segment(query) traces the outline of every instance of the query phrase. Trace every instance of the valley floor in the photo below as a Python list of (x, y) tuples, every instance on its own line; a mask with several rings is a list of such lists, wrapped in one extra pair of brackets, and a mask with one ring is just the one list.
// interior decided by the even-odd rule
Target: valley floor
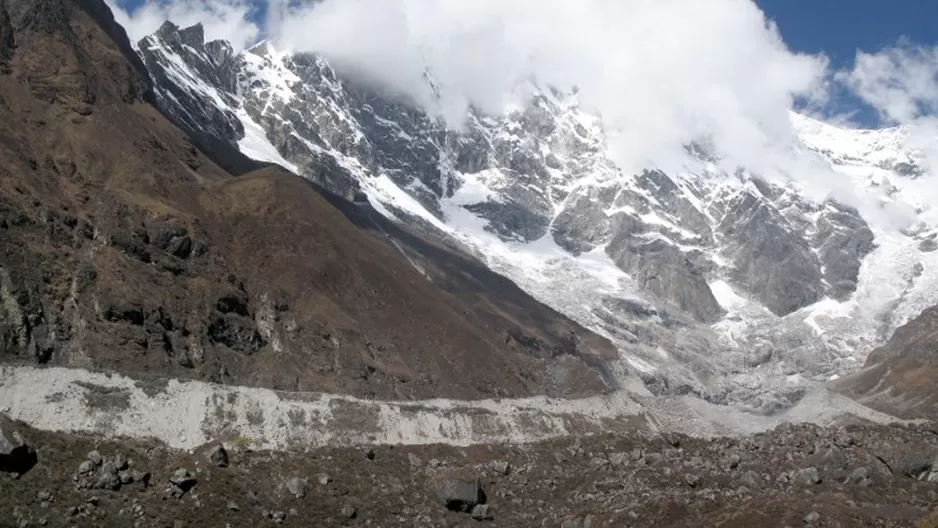
[[(21, 423), (12, 425), (36, 451), (37, 463), (20, 475), (0, 474), (0, 526), (174, 526), (490, 526), (523, 527), (724, 526), (728, 527), (775, 526), (906, 527), (929, 515), (938, 495), (938, 473), (930, 468), (938, 449), (938, 434), (922, 427), (851, 425), (841, 427), (787, 426), (742, 438), (695, 439), (681, 435), (647, 436), (621, 433), (557, 439), (531, 444), (492, 444), (463, 447), (437, 445), (318, 448), (302, 454), (255, 450), (248, 440), (231, 442), (223, 463), (210, 445), (188, 451), (173, 450), (153, 441), (39, 431)], [(465, 495), (468, 486), (472, 502), (485, 501), (485, 508), (446, 499)]]

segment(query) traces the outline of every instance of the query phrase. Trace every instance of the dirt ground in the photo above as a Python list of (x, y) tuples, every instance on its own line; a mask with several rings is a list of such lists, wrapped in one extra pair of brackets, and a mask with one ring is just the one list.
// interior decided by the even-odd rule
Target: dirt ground
[[(228, 467), (219, 467), (210, 460), (211, 445), (191, 453), (176, 452), (151, 443), (36, 431), (20, 424), (16, 427), (36, 453), (38, 462), (21, 476), (0, 474), (0, 526), (131, 526), (154, 527), (213, 526), (478, 526), (591, 528), (633, 526), (781, 526), (911, 527), (938, 506), (938, 472), (931, 469), (938, 450), (938, 435), (927, 428), (857, 426), (835, 429), (784, 426), (769, 433), (738, 439), (699, 440), (680, 436), (649, 438), (608, 435), (516, 446), (492, 445), (463, 448), (444, 446), (323, 449), (305, 453), (252, 452), (249, 438), (228, 443)], [(480, 483), (488, 509), (483, 520), (474, 519), (472, 513), (449, 510), (439, 494), (447, 482)], [(118, 486), (102, 476), (117, 465), (136, 475), (135, 482)], [(182, 487), (170, 482), (180, 468), (187, 474)], [(95, 451), (104, 461), (95, 467)]]

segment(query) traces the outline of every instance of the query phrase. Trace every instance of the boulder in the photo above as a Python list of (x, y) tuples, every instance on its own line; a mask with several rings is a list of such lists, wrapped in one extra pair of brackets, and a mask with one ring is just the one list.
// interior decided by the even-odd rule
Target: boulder
[(189, 471), (183, 468), (178, 468), (169, 479), (171, 484), (180, 491), (184, 493), (196, 485), (197, 479), (189, 473)]
[(822, 480), (818, 471), (814, 466), (796, 471), (791, 477), (791, 482), (796, 485), (803, 486), (812, 486), (821, 483)]
[(479, 521), (492, 520), (494, 517), (492, 509), (489, 505), (485, 504), (478, 504), (472, 508), (471, 514), (472, 518)]
[(0, 471), (21, 475), (25, 473), (37, 463), (37, 457), (35, 451), (27, 445), (15, 427), (14, 423), (5, 416), (0, 415)]
[(95, 450), (91, 450), (86, 456), (86, 460), (92, 463), (96, 467), (101, 466), (103, 462), (103, 458), (101, 454)]
[(229, 460), (228, 453), (222, 445), (216, 445), (210, 452), (208, 457), (210, 462), (215, 466), (221, 468), (227, 467), (229, 464)]
[(433, 490), (435, 494), (443, 503), (447, 508), (453, 511), (470, 512), (476, 505), (485, 503), (486, 499), (484, 492), (478, 480), (451, 477), (436, 479), (433, 483)]
[(294, 477), (287, 480), (285, 484), (287, 490), (297, 498), (302, 498), (306, 496), (309, 486), (308, 479), (304, 477)]
[(508, 475), (511, 470), (510, 464), (506, 461), (500, 460), (502, 461), (497, 461), (493, 463), (492, 468), (495, 472), (504, 475)]

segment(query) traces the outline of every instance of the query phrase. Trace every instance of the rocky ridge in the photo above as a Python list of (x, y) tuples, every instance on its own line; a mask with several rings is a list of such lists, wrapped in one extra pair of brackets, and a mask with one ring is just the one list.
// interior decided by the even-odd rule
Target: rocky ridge
[[(460, 243), (537, 298), (614, 341), (632, 373), (658, 394), (692, 393), (715, 402), (728, 402), (765, 410), (787, 407), (817, 383), (854, 371), (868, 352), (927, 303), (927, 285), (937, 280), (933, 265), (915, 268), (933, 256), (918, 247), (933, 230), (927, 222), (911, 234), (897, 234), (868, 223), (859, 210), (832, 199), (817, 199), (794, 184), (783, 184), (743, 170), (726, 174), (701, 146), (690, 146), (683, 170), (669, 174), (653, 168), (637, 174), (623, 174), (607, 154), (601, 120), (582, 111), (575, 96), (532, 84), (530, 103), (498, 117), (471, 112), (462, 130), (452, 129), (424, 109), (333, 69), (323, 56), (285, 53), (267, 41), (236, 55), (225, 42), (202, 42), (200, 26), (182, 29), (169, 24), (137, 45), (158, 89), (160, 103), (164, 111), (216, 131), (216, 137), (260, 159), (280, 163), (350, 200), (366, 197), (389, 217), (423, 225), (429, 232)], [(815, 165), (868, 186), (901, 188), (918, 169), (914, 157), (902, 150), (901, 130), (856, 135), (793, 115), (801, 149)], [(905, 191), (884, 193), (889, 200), (912, 200)], [(883, 295), (883, 275), (890, 275), (891, 294)], [(888, 320), (883, 315), (899, 310), (901, 317)]]
[[(572, 396), (596, 395), (615, 387), (608, 371), (617, 354), (607, 341), (531, 298), (510, 282), (463, 254), (422, 238), (366, 207), (359, 207), (272, 165), (236, 176), (221, 166), (260, 165), (224, 143), (210, 144), (177, 128), (151, 104), (169, 96), (154, 84), (105, 4), (97, 0), (12, 0), (0, 2), (0, 42), (12, 37), (0, 79), (0, 218), (0, 362), (65, 366), (131, 373), (138, 377), (171, 377), (292, 390), (310, 390), (391, 399), (450, 397), (470, 399), (546, 394)], [(200, 35), (185, 33), (179, 38), (201, 46)]]

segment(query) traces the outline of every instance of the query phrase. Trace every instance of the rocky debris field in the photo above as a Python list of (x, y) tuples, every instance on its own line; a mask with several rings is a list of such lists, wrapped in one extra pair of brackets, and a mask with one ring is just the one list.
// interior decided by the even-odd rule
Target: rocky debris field
[(927, 427), (845, 425), (835, 428), (784, 425), (770, 432), (742, 438), (704, 440), (675, 435), (652, 437), (604, 435), (523, 445), (326, 448), (303, 454), (253, 451), (251, 438), (236, 438), (224, 446), (210, 444), (189, 452), (174, 451), (155, 443), (37, 431), (17, 422), (3, 421), (0, 457), (0, 526), (129, 526), (152, 527), (218, 526), (498, 526), (584, 528), (635, 526), (774, 526), (907, 527), (924, 521), (938, 504), (938, 433)]

